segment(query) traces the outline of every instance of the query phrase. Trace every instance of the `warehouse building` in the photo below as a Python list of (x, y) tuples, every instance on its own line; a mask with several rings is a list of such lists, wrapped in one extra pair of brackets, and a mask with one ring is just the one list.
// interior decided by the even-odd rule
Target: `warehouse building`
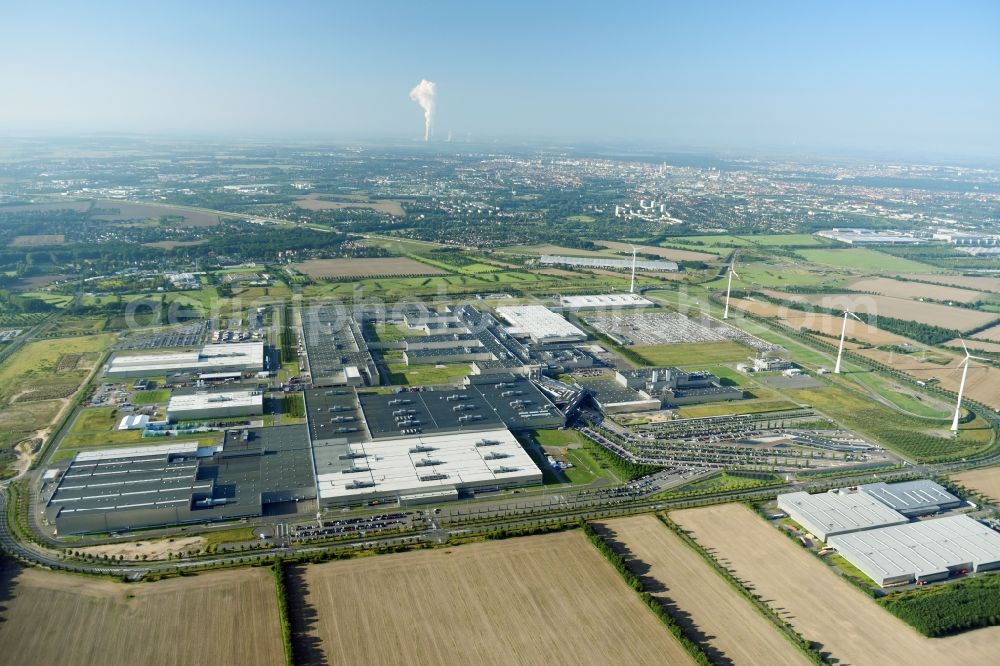
[(116, 378), (169, 375), (180, 373), (203, 374), (234, 373), (256, 373), (265, 369), (264, 346), (262, 342), (248, 342), (205, 346), (199, 351), (152, 354), (117, 354), (106, 367), (106, 376)]
[(505, 331), (516, 338), (528, 338), (536, 344), (555, 342), (567, 342), (582, 341), (587, 339), (587, 334), (569, 322), (561, 315), (552, 311), (542, 305), (525, 305), (521, 306), (505, 306), (496, 308), (496, 313), (511, 325)]
[(882, 587), (939, 580), (961, 573), (986, 571), (1000, 568), (1000, 534), (966, 515), (960, 515), (853, 533), (831, 536), (827, 544)]
[(167, 407), (167, 421), (172, 422), (242, 416), (263, 415), (263, 395), (260, 390), (250, 389), (248, 390), (220, 391), (202, 391), (186, 394), (174, 394), (170, 397)]
[(795, 521), (822, 541), (826, 542), (830, 536), (908, 523), (908, 518), (864, 492), (842, 489), (825, 493), (811, 494), (802, 491), (778, 495), (777, 506)]
[(395, 438), (346, 444), (340, 447), (324, 447), (322, 457), (317, 459), (317, 485), (322, 506), (365, 503), (376, 501), (398, 501), (404, 505), (455, 499), (462, 493), (507, 488), (541, 483), (542, 473), (508, 430), (502, 428), (493, 430)]
[(961, 499), (950, 493), (940, 485), (930, 480), (916, 480), (912, 481), (889, 484), (882, 482), (860, 486), (860, 489), (895, 510), (906, 516), (915, 516), (932, 514), (960, 507), (962, 503)]

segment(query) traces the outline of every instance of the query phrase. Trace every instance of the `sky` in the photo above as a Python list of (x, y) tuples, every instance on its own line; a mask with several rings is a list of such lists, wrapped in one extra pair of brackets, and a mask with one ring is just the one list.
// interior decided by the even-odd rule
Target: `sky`
[(996, 2), (649, 2), (287, 2), (22, 2), (0, 0), (0, 135), (69, 135), (100, 132), (181, 136), (217, 136), (335, 140), (372, 139), (423, 140), (423, 114), (407, 93), (423, 78), (437, 83), (437, 104), (434, 141), (531, 141), (543, 143), (634, 142), (679, 149), (745, 150), (878, 151), (889, 154), (996, 155), (1000, 152), (1000, 3)]

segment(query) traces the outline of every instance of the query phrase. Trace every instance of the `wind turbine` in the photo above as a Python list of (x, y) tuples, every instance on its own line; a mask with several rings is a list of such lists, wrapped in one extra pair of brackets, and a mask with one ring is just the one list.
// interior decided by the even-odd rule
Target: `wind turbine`
[(728, 268), (729, 268), (728, 275), (728, 280), (724, 313), (723, 319), (728, 319), (730, 296), (732, 281), (734, 274), (738, 279), (740, 276), (734, 272), (733, 263), (731, 263)]
[(852, 317), (860, 322), (864, 323), (862, 319), (852, 312), (845, 308), (844, 313), (844, 317), (837, 358), (834, 371), (835, 374), (841, 374), (842, 357), (848, 320), (848, 316)]
[(963, 368), (958, 394), (956, 408), (951, 429), (952, 432), (957, 432), (959, 429), (959, 422), (961, 415), (961, 406), (968, 370), (972, 359), (981, 360), (988, 360), (981, 357), (971, 355), (964, 341), (960, 338), (961, 343), (966, 356), (961, 364)]
[(636, 257), (636, 246), (630, 244), (632, 251), (631, 279), (630, 288), (630, 294), (634, 293), (635, 283)]

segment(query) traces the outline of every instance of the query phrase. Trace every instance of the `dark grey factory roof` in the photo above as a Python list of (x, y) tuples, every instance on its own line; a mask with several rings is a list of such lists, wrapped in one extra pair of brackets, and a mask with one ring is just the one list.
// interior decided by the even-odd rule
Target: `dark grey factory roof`
[(881, 482), (861, 486), (861, 490), (890, 507), (904, 514), (931, 511), (941, 508), (949, 508), (961, 505), (961, 500), (938, 484), (930, 480), (920, 479), (916, 480), (889, 484)]

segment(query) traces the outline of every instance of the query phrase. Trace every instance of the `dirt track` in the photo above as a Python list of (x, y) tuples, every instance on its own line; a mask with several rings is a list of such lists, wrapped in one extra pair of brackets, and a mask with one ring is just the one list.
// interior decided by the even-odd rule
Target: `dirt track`
[(649, 567), (643, 578), (654, 581), (646, 586), (657, 597), (667, 599), (690, 616), (690, 621), (705, 637), (709, 645), (734, 664), (808, 664), (806, 657), (795, 647), (763, 616), (693, 550), (651, 514), (609, 521), (603, 525), (615, 540), (624, 544), (641, 568)]
[(842, 664), (868, 664), (914, 666), (925, 664), (965, 666), (994, 663), (1000, 639), (1000, 627), (990, 627), (947, 638), (935, 639), (925, 638), (846, 582), (833, 571), (743, 505), (727, 504), (675, 512), (670, 516), (740, 578), (745, 581), (806, 638), (819, 643)]

